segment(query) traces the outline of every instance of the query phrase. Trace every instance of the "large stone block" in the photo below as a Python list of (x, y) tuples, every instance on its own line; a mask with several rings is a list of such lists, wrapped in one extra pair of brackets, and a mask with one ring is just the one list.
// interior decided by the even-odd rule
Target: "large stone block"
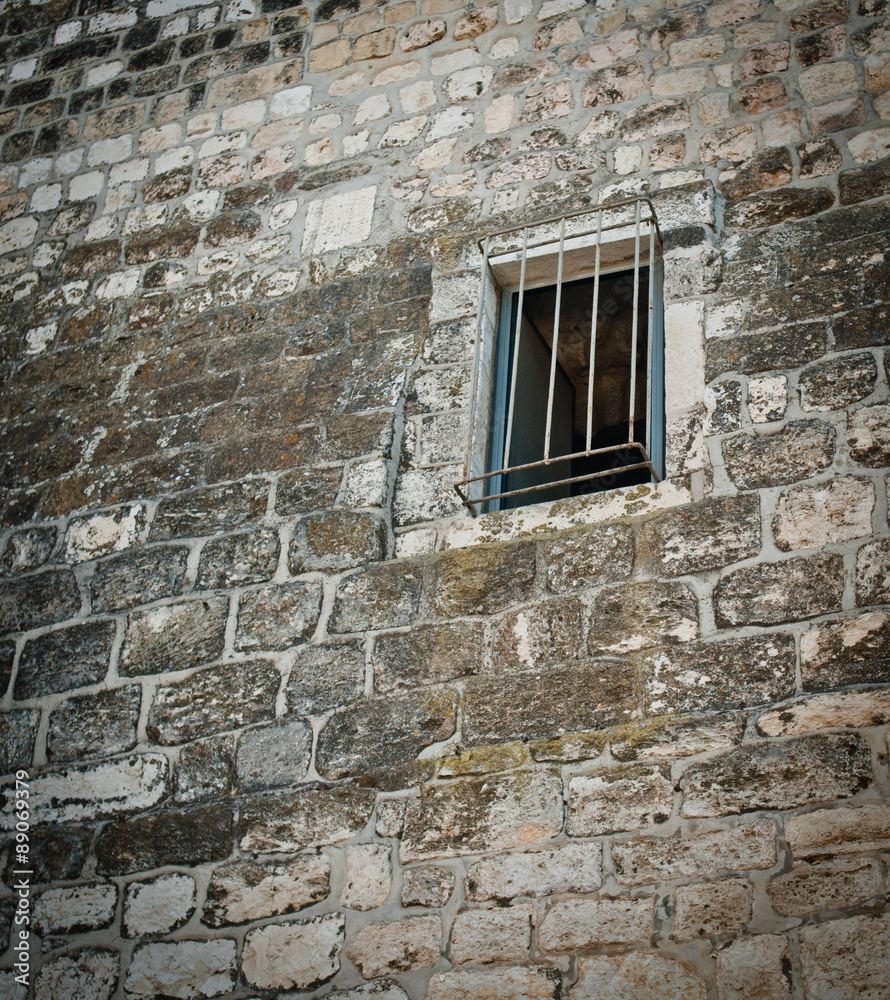
[(687, 769), (679, 781), (684, 797), (682, 815), (691, 817), (714, 816), (760, 809), (791, 809), (810, 802), (829, 801), (852, 796), (873, 783), (870, 750), (867, 743), (857, 734), (806, 737), (796, 740), (743, 747)]
[(579, 960), (575, 985), (569, 990), (569, 1000), (648, 1000), (656, 996), (664, 1000), (705, 1000), (708, 991), (704, 981), (680, 964), (654, 952), (634, 951), (623, 955), (587, 957)]
[(462, 622), (458, 624), (418, 625), (409, 632), (383, 634), (376, 636), (371, 662), (373, 666), (375, 689), (381, 692), (441, 683), (478, 671), (483, 657), (483, 624), (474, 622)]
[(190, 803), (230, 796), (234, 793), (236, 783), (235, 762), (236, 735), (231, 734), (219, 737), (214, 737), (183, 746), (180, 750), (174, 774), (174, 797), (177, 802)]
[(162, 500), (153, 519), (150, 534), (151, 540), (165, 540), (193, 536), (204, 536), (232, 530), (260, 520), (265, 515), (269, 488), (268, 483), (262, 480), (246, 480), (213, 488), (195, 490)]
[(169, 943), (157, 942), (142, 945), (137, 947), (130, 962), (124, 986), (128, 993), (139, 996), (186, 996), (213, 997), (227, 992), (235, 986), (237, 979), (237, 962), (236, 941), (229, 939), (220, 939), (211, 941), (183, 940)]
[(579, 899), (556, 902), (548, 910), (539, 930), (537, 942), (544, 952), (566, 952), (608, 945), (624, 945), (647, 942), (652, 933), (654, 914), (654, 897), (640, 899), (607, 899), (603, 900)]
[(790, 1000), (793, 988), (790, 972), (791, 958), (788, 943), (783, 936), (764, 934), (741, 938), (722, 948), (717, 955), (717, 1000), (750, 1000), (755, 997), (759, 1000)]
[(886, 405), (866, 406), (852, 414), (847, 433), (847, 440), (851, 457), (856, 464), (871, 468), (884, 468), (890, 464), (890, 406)]
[(239, 738), (236, 761), (238, 785), (242, 791), (255, 791), (288, 785), (292, 787), (305, 779), (311, 761), (312, 737), (311, 726), (303, 719), (247, 729)]
[(36, 710), (23, 710), (6, 711), (0, 717), (0, 773), (10, 773), (19, 768), (29, 768), (32, 761), (38, 726), (40, 721), (40, 712)]
[(127, 887), (123, 918), (124, 933), (129, 937), (139, 937), (155, 934), (166, 934), (185, 924), (195, 910), (196, 883), (191, 876), (175, 873), (168, 873), (144, 882), (131, 882)]
[(668, 838), (642, 838), (612, 846), (612, 858), (619, 884), (638, 885), (726, 872), (769, 869), (775, 865), (777, 856), (774, 825), (770, 821), (756, 819), (718, 830), (688, 832)]
[(373, 811), (375, 795), (372, 790), (344, 784), (332, 787), (309, 787), (276, 795), (249, 799), (243, 805), (240, 812), (237, 834), (241, 850), (255, 854), (284, 853), (341, 842), (355, 835), (365, 826)]
[[(602, 659), (564, 667), (552, 667), (528, 673), (473, 677), (465, 681), (462, 739), (479, 744), (492, 741), (545, 739), (556, 734), (601, 728), (624, 721), (638, 704), (637, 680), (631, 661), (624, 659)], [(565, 691), (573, 691), (573, 696), (567, 699)]]
[(137, 741), (137, 729), (142, 691), (138, 685), (131, 685), (123, 688), (70, 698), (50, 714), (46, 751), (50, 761), (81, 760), (123, 753), (133, 748)]
[(890, 688), (868, 688), (813, 696), (792, 704), (765, 712), (757, 721), (757, 730), (766, 736), (790, 736), (801, 735), (815, 730), (833, 728), (861, 728), (887, 724), (890, 720)]
[(840, 556), (828, 554), (749, 566), (729, 573), (720, 580), (713, 591), (717, 627), (729, 627), (739, 625), (774, 625), (786, 622), (799, 621), (840, 610), (843, 590), (843, 562)]
[(714, 936), (736, 932), (752, 918), (752, 889), (750, 883), (743, 879), (725, 879), (718, 882), (678, 886), (674, 891), (674, 937), (681, 940), (702, 936)]
[(149, 738), (163, 745), (173, 745), (274, 718), (276, 700), (281, 679), (279, 670), (266, 660), (220, 666), (200, 671), (181, 681), (157, 689), (149, 713), (147, 731)]
[(501, 908), (467, 910), (457, 913), (452, 927), (449, 954), (455, 965), (470, 962), (481, 964), (497, 961), (521, 961), (527, 958), (531, 942), (531, 934), (535, 919), (535, 911), (532, 906), (519, 904)]
[(373, 924), (362, 929), (353, 940), (346, 952), (348, 958), (358, 967), (364, 978), (369, 979), (388, 974), (407, 972), (434, 965), (439, 960), (442, 947), (442, 922), (438, 914), (419, 917), (411, 917), (385, 924)]
[(430, 858), (449, 857), (528, 846), (547, 841), (556, 835), (562, 827), (562, 809), (561, 780), (553, 771), (524, 772), (482, 781), (463, 781), (453, 785), (429, 786), (420, 797), (409, 799), (400, 852), (402, 863)]
[(786, 819), (785, 838), (795, 858), (817, 857), (823, 855), (856, 853), (886, 849), (890, 842), (890, 807), (883, 804), (867, 804), (857, 808), (843, 806), (833, 809), (823, 809)]
[(216, 867), (210, 879), (201, 922), (215, 928), (294, 912), (325, 898), (329, 893), (330, 860), (322, 853), (307, 853), (287, 861), (264, 861), (238, 860)]
[(568, 782), (566, 831), (571, 836), (586, 837), (637, 829), (668, 821), (673, 808), (673, 785), (668, 772), (658, 768), (631, 765), (573, 777)]
[(25, 644), (20, 657), (14, 693), (17, 700), (39, 697), (96, 683), (104, 678), (108, 668), (111, 649), (116, 633), (115, 622), (101, 620), (54, 631), (31, 640)]
[(859, 605), (886, 603), (890, 600), (890, 539), (880, 539), (864, 546), (857, 552), (856, 573), (856, 600)]
[(373, 909), (383, 905), (388, 898), (392, 885), (391, 849), (388, 845), (373, 843), (351, 845), (346, 850), (346, 880), (340, 899), (341, 906), (361, 911)]
[(267, 649), (278, 650), (287, 648), (309, 639), (313, 633), (320, 613), (322, 593), (319, 583), (298, 583), (271, 585), (244, 593), (240, 600), (235, 645), (237, 649), (245, 651)]
[(535, 547), (525, 543), (510, 545), (489, 545), (452, 550), (443, 554), (439, 561), (434, 600), (435, 609), (440, 615), (449, 617), (490, 613), (527, 601), (531, 595), (535, 576)]
[(760, 506), (756, 496), (739, 496), (701, 502), (694, 505), (667, 512), (643, 524), (640, 530), (642, 558), (653, 565), (661, 575), (676, 576), (720, 568), (757, 554), (761, 543)]
[(879, 895), (881, 891), (881, 874), (876, 858), (839, 858), (828, 861), (810, 863), (804, 862), (795, 863), (790, 872), (772, 878), (768, 887), (771, 904), (782, 915), (793, 915), (849, 908)]
[(189, 668), (218, 658), (223, 651), (229, 600), (220, 597), (203, 600), (189, 601), (131, 614), (128, 619), (124, 643), (120, 652), (119, 671), (123, 676), (135, 676)]
[(417, 567), (406, 561), (376, 566), (344, 579), (338, 587), (335, 607), (328, 624), (329, 630), (334, 633), (360, 632), (369, 629), (397, 627), (410, 624), (416, 615), (422, 589), (422, 579)]
[[(54, 958), (44, 963), (34, 980), (35, 1000), (54, 1000), (63, 998), (101, 1000), (109, 1000), (118, 985), (120, 970), (120, 956), (117, 952), (95, 948), (84, 948)], [(24, 995), (10, 992), (9, 996), (15, 1000)]]
[(355, 640), (321, 645), (305, 645), (298, 650), (286, 686), (286, 705), (289, 713), (302, 715), (315, 714), (361, 698), (364, 692), (365, 670), (364, 654), (361, 644)]
[(634, 554), (633, 535), (626, 525), (615, 524), (602, 527), (576, 529), (562, 533), (542, 545), (547, 568), (547, 586), (553, 593), (561, 593), (619, 582), (628, 578), (633, 568)]
[(805, 690), (819, 690), (849, 684), (890, 681), (890, 612), (874, 610), (836, 620), (819, 623), (803, 633), (800, 641), (801, 675)]
[(447, 739), (455, 732), (457, 717), (457, 697), (452, 691), (420, 691), (409, 694), (364, 700), (331, 717), (318, 736), (316, 751), (316, 767), (322, 776), (333, 779), (390, 770), (415, 760), (424, 748)]
[(877, 380), (877, 366), (873, 355), (865, 354), (849, 355), (809, 366), (799, 374), (798, 379), (802, 409), (806, 411), (829, 411), (841, 409), (856, 403), (870, 395)]
[(699, 637), (698, 603), (694, 593), (685, 584), (669, 582), (649, 582), (632, 585), (606, 588), (595, 595), (592, 610), (592, 622), (588, 645), (591, 654), (605, 655), (625, 653), (651, 646), (689, 642)]
[(490, 900), (505, 902), (517, 897), (541, 897), (565, 893), (590, 893), (599, 888), (602, 880), (602, 847), (598, 842), (565, 844), (551, 850), (520, 853), (505, 853), (473, 862), (467, 869), (465, 888), (467, 898), (478, 902)]
[(271, 579), (277, 569), (280, 545), (277, 533), (269, 529), (258, 529), (251, 532), (232, 535), (208, 542), (201, 552), (196, 587), (200, 589), (228, 588), (264, 582)]
[(779, 431), (765, 434), (740, 434), (724, 439), (721, 444), (723, 458), (727, 472), (734, 485), (740, 489), (760, 489), (773, 486), (788, 485), (811, 477), (829, 468), (833, 460), (835, 445), (835, 434), (832, 426), (820, 421), (792, 421)]
[(81, 606), (80, 592), (73, 573), (69, 570), (55, 570), (17, 579), (0, 581), (0, 633), (25, 631), (36, 627), (61, 622), (78, 614)]
[(476, 1000), (554, 1000), (559, 996), (560, 978), (558, 971), (549, 968), (504, 966), (494, 970), (457, 970), (438, 973), (431, 978), (427, 994), (427, 1000), (466, 1000), (469, 996)]
[(124, 610), (163, 598), (177, 596), (184, 591), (188, 548), (176, 546), (162, 546), (145, 549), (135, 549), (119, 556), (111, 557), (97, 564), (94, 575), (89, 583), (93, 613)]
[(173, 865), (187, 867), (225, 859), (233, 851), (232, 812), (228, 807), (214, 804), (189, 810), (171, 810), (108, 825), (99, 834), (95, 848), (98, 874), (117, 876)]
[(890, 976), (890, 914), (870, 914), (856, 916), (807, 927), (800, 931), (802, 976), (806, 997), (815, 1000), (829, 1000), (840, 995), (879, 998), (885, 993)]
[(72, 887), (47, 889), (34, 899), (32, 927), (44, 938), (54, 935), (79, 933), (109, 927), (114, 917), (118, 895), (117, 886), (107, 883), (93, 883)]
[(340, 511), (328, 511), (305, 516), (298, 525), (288, 555), (289, 571), (294, 574), (317, 570), (342, 569), (378, 561), (384, 558), (386, 545), (385, 526), (379, 519), (369, 514)]
[[(649, 759), (660, 760), (671, 760), (706, 752), (730, 749), (741, 741), (745, 721), (738, 715), (710, 713), (705, 715), (665, 716), (647, 719), (639, 724), (632, 723), (608, 733), (610, 752), (615, 759), (624, 762)], [(793, 645), (789, 640), (789, 678), (793, 673)]]
[(499, 622), (494, 633), (492, 648), (492, 669), (498, 672), (530, 669), (574, 659), (579, 655), (582, 641), (581, 604), (572, 597), (558, 600), (542, 602), (511, 613)]
[(834, 544), (869, 535), (872, 531), (872, 513), (875, 502), (875, 490), (872, 481), (843, 476), (820, 486), (797, 487), (786, 491), (779, 498), (772, 526), (777, 547), (784, 551)]

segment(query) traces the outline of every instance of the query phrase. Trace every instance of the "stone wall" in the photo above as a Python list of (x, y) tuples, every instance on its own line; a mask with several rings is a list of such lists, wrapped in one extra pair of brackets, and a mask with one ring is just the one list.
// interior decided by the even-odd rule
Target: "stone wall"
[[(885, 997), (889, 978), (890, 608), (888, 312), (890, 10), (884, 0), (726, 0), (716, 3), (514, 0), (475, 6), (459, 0), (329, 0), (304, 8), (273, 0), (190, 6), (189, 0), (5, 2), (1, 25), (0, 270), (3, 486), (0, 568), (1, 775), (0, 997), (43, 1000), (300, 996), (405, 1000), (823, 1000)], [(667, 481), (471, 519), (457, 502), (481, 276), (477, 238), (489, 230), (641, 193), (650, 194), (664, 234)], [(30, 993), (16, 986), (8, 937), (15, 905), (12, 795), (17, 768), (31, 777), (33, 962)]]

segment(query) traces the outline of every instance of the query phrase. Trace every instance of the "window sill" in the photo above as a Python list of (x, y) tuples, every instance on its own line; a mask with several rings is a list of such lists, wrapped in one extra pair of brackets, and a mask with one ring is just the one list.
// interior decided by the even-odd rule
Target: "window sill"
[(400, 531), (396, 538), (396, 558), (404, 558), (447, 549), (463, 548), (486, 543), (511, 540), (559, 530), (663, 510), (693, 502), (693, 493), (685, 482), (668, 479), (660, 483), (633, 486), (482, 515), (474, 519), (466, 514), (410, 526)]

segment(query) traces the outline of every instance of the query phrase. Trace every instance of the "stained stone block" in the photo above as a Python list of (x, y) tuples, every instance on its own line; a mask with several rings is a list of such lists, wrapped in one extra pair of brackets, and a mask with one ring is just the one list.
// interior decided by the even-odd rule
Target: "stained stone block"
[(98, 837), (95, 850), (98, 874), (118, 876), (171, 865), (188, 867), (225, 859), (233, 851), (232, 812), (227, 806), (214, 804), (189, 810), (169, 810), (104, 826)]
[(800, 931), (802, 975), (806, 996), (818, 1000), (826, 1000), (839, 995), (879, 996), (885, 990), (890, 974), (890, 915), (867, 914), (854, 916), (804, 928)]
[(680, 940), (703, 936), (712, 936), (736, 932), (752, 918), (752, 891), (750, 883), (742, 879), (726, 879), (718, 882), (677, 887), (674, 892), (675, 917), (674, 922), (674, 936)]
[(147, 733), (150, 739), (163, 745), (173, 745), (254, 723), (271, 720), (275, 714), (275, 703), (281, 679), (278, 669), (266, 660), (220, 666), (200, 671), (181, 681), (157, 689), (149, 713)]
[(602, 900), (576, 899), (557, 902), (550, 907), (540, 927), (538, 938), (541, 949), (546, 952), (566, 952), (606, 945), (623, 945), (647, 942), (652, 932), (654, 913), (654, 897), (640, 899), (608, 899)]
[(440, 557), (434, 600), (435, 609), (439, 615), (449, 617), (491, 613), (528, 600), (534, 584), (535, 572), (535, 554), (533, 546), (523, 543), (516, 545), (488, 545), (448, 551)]
[(349, 989), (336, 991), (328, 994), (329, 1000), (360, 1000), (370, 997), (380, 1000), (409, 1000), (408, 996), (404, 991), (395, 981), (388, 979), (380, 979)]
[(229, 735), (195, 742), (181, 748), (174, 775), (174, 798), (179, 802), (185, 803), (224, 797), (233, 794), (235, 786), (235, 735)]
[(586, 837), (637, 829), (667, 821), (672, 813), (674, 796), (673, 785), (669, 773), (664, 769), (631, 765), (572, 777), (568, 784), (566, 832), (571, 836)]
[(804, 804), (846, 798), (870, 786), (873, 780), (869, 747), (857, 734), (806, 737), (796, 740), (743, 747), (686, 769), (678, 784), (684, 796), (681, 814), (688, 817), (715, 816), (761, 809), (792, 809)]
[[(730, 749), (741, 741), (745, 721), (739, 715), (725, 714), (701, 715), (650, 717), (642, 724), (623, 727), (608, 733), (610, 752), (615, 759), (628, 762), (650, 758), (669, 760), (705, 752)], [(793, 674), (793, 642), (788, 641), (788, 684)], [(679, 652), (685, 654), (688, 647), (683, 647)], [(714, 687), (722, 686), (719, 682)]]
[(403, 873), (403, 885), (401, 895), (401, 903), (403, 907), (418, 906), (436, 908), (446, 905), (455, 887), (455, 874), (450, 870), (436, 866), (424, 866), (406, 869)]
[(31, 764), (40, 716), (39, 710), (11, 710), (0, 714), (0, 773), (10, 773), (19, 768), (29, 768)]
[(304, 780), (309, 767), (312, 745), (312, 730), (307, 722), (296, 721), (250, 729), (244, 732), (239, 739), (236, 762), (238, 783), (241, 790), (250, 792), (287, 785), (294, 786)]
[(493, 970), (456, 970), (438, 973), (431, 978), (427, 994), (427, 1000), (463, 1000), (467, 997), (472, 997), (476, 1000), (510, 1000), (521, 997), (525, 1000), (556, 1000), (560, 987), (560, 975), (556, 969), (539, 967), (503, 966)]
[(604, 955), (579, 959), (577, 981), (568, 994), (569, 1000), (645, 1000), (656, 995), (665, 1000), (705, 1000), (707, 989), (705, 982), (682, 965), (655, 952), (634, 951), (627, 954), (610, 956)]
[[(63, 828), (49, 827), (39, 830), (33, 830), (30, 835), (30, 865), (34, 872), (33, 881), (35, 885), (61, 881), (71, 881), (79, 878), (94, 832), (86, 827), (67, 825)], [(14, 882), (13, 870), (19, 866), (15, 862), (15, 855), (9, 852), (3, 874), (3, 880), (8, 886)]]
[(883, 468), (890, 465), (890, 405), (875, 405), (857, 410), (851, 417), (847, 433), (847, 439), (852, 460), (859, 465), (871, 468)]
[(321, 586), (316, 583), (294, 583), (278, 585), (272, 585), (243, 594), (240, 600), (235, 648), (245, 651), (264, 649), (284, 649), (307, 640), (313, 633), (319, 616), (321, 603)]
[(139, 937), (156, 934), (167, 934), (186, 923), (195, 910), (196, 881), (190, 876), (177, 873), (168, 873), (144, 882), (133, 882), (128, 885), (124, 907), (123, 924), (127, 937)]
[(329, 631), (336, 633), (355, 632), (371, 629), (395, 627), (410, 624), (416, 614), (422, 588), (421, 576), (416, 566), (405, 561), (380, 565), (348, 577), (341, 582), (337, 591), (337, 602), (328, 624)]
[(531, 934), (535, 921), (535, 911), (532, 906), (519, 904), (501, 908), (465, 910), (456, 915), (452, 928), (449, 955), (455, 965), (470, 962), (481, 964), (497, 961), (521, 961), (527, 958), (531, 942)]
[(93, 1000), (109, 1000), (118, 985), (120, 970), (120, 957), (117, 952), (94, 948), (85, 948), (51, 959), (42, 966), (34, 981), (35, 1000), (54, 1000), (70, 996), (72, 1000), (89, 997)]
[(357, 834), (365, 825), (373, 811), (375, 795), (372, 790), (344, 784), (331, 787), (310, 787), (274, 795), (249, 799), (241, 808), (238, 829), (240, 850), (256, 854), (292, 852), (307, 848), (339, 843)]
[(166, 546), (133, 550), (122, 555), (109, 558), (97, 564), (94, 575), (89, 584), (93, 612), (98, 613), (128, 609), (160, 599), (179, 595), (185, 589), (185, 575), (188, 549), (184, 547)]
[(212, 488), (195, 490), (162, 500), (153, 520), (150, 535), (151, 540), (165, 540), (193, 536), (204, 536), (232, 530), (260, 520), (265, 515), (269, 485), (264, 480), (246, 480), (240, 482)]
[(763, 934), (740, 938), (720, 950), (717, 955), (717, 1000), (748, 1000), (754, 996), (764, 1000), (789, 1000), (792, 995), (792, 985), (790, 973), (791, 958), (787, 940), (783, 936)]
[(819, 810), (786, 819), (785, 839), (795, 858), (819, 857), (824, 855), (858, 853), (885, 849), (890, 843), (890, 808), (884, 804), (867, 804), (858, 808), (846, 807)]
[(373, 843), (352, 845), (346, 848), (346, 881), (339, 900), (341, 906), (361, 911), (373, 909), (383, 905), (388, 898), (392, 884), (391, 848), (387, 845)]
[(802, 409), (809, 411), (829, 411), (841, 409), (864, 399), (873, 391), (877, 378), (877, 366), (874, 358), (870, 353), (849, 355), (806, 367), (799, 375), (798, 380)]
[(777, 563), (763, 563), (730, 572), (719, 581), (714, 590), (714, 605), (718, 627), (741, 625), (770, 625), (802, 620), (840, 610), (843, 587), (843, 564), (840, 556), (830, 554), (790, 559)]
[(359, 642), (348, 641), (321, 645), (307, 645), (298, 650), (286, 688), (286, 700), (288, 712), (292, 714), (315, 714), (361, 698), (364, 692), (365, 665), (363, 648)]
[(497, 624), (492, 643), (492, 669), (497, 672), (529, 669), (574, 659), (580, 654), (582, 642), (581, 604), (573, 597), (538, 603), (508, 615)]
[(288, 555), (288, 566), (291, 573), (296, 574), (316, 570), (342, 569), (378, 561), (384, 558), (386, 541), (385, 527), (380, 520), (368, 514), (339, 511), (333, 511), (308, 515), (299, 522)]
[(208, 887), (202, 922), (213, 927), (235, 924), (294, 912), (325, 898), (329, 893), (330, 862), (326, 855), (319, 853), (307, 853), (286, 861), (263, 861), (237, 860), (220, 866), (214, 870)]
[(835, 437), (833, 429), (822, 421), (796, 421), (788, 424), (782, 430), (769, 434), (755, 435), (741, 434), (723, 440), (721, 447), (728, 474), (739, 489), (759, 489), (772, 486), (787, 485), (808, 478), (828, 468), (833, 460)]
[(820, 690), (848, 684), (890, 681), (890, 612), (874, 610), (833, 621), (826, 621), (813, 626), (801, 635), (800, 648), (802, 682), (805, 690)]
[(228, 610), (228, 599), (221, 597), (212, 597), (204, 600), (188, 601), (134, 613), (129, 616), (125, 638), (120, 654), (119, 671), (123, 676), (135, 676), (189, 668), (218, 658), (223, 651)]
[(875, 490), (872, 481), (843, 476), (821, 486), (798, 487), (784, 492), (779, 498), (772, 526), (777, 547), (784, 551), (834, 544), (869, 535), (872, 531), (872, 513), (875, 502)]
[(562, 828), (562, 808), (561, 781), (553, 771), (526, 772), (480, 781), (466, 781), (450, 786), (428, 787), (420, 797), (409, 799), (400, 851), (402, 862), (464, 855), (531, 845), (551, 839)]
[(141, 693), (141, 689), (137, 684), (123, 688), (70, 698), (52, 712), (50, 716), (46, 750), (48, 759), (53, 761), (80, 760), (126, 752), (136, 746)]
[(858, 605), (885, 603), (890, 593), (890, 540), (880, 539), (864, 546), (857, 552), (856, 573), (856, 599)]
[(250, 985), (262, 988), (311, 990), (334, 976), (340, 967), (339, 956), (344, 938), (344, 918), (341, 914), (333, 913), (306, 920), (267, 925), (247, 933), (242, 954), (242, 972)]
[(765, 712), (757, 721), (757, 728), (760, 733), (773, 737), (800, 735), (816, 730), (831, 728), (861, 728), (883, 725), (890, 721), (890, 690), (873, 687), (812, 696)]
[(503, 903), (516, 897), (531, 897), (535, 898), (564, 893), (591, 893), (600, 887), (602, 880), (602, 847), (598, 842), (565, 844), (551, 850), (520, 853), (509, 852), (474, 862), (467, 869), (465, 888), (467, 899), (474, 901), (496, 900)]
[(437, 684), (478, 671), (483, 656), (483, 624), (475, 622), (462, 622), (457, 624), (419, 625), (408, 632), (381, 634), (376, 637), (371, 661), (374, 672), (375, 689), (379, 692), (409, 688), (429, 684)]
[(876, 858), (839, 858), (827, 861), (797, 862), (788, 873), (777, 876), (770, 880), (768, 888), (771, 904), (780, 913), (788, 916), (826, 910), (847, 909), (881, 894), (881, 873)]
[(365, 700), (331, 717), (318, 736), (316, 751), (316, 767), (321, 775), (331, 779), (389, 769), (415, 760), (424, 748), (447, 739), (454, 733), (456, 726), (457, 696), (449, 691), (419, 691), (410, 694)]
[(139, 995), (186, 996), (215, 996), (228, 991), (235, 985), (237, 978), (236, 941), (229, 939), (219, 939), (210, 941), (184, 940), (169, 943), (157, 942), (137, 946), (129, 965), (124, 985), (128, 993)]
[(33, 571), (48, 562), (56, 543), (57, 532), (54, 526), (19, 530), (10, 535), (0, 561), (0, 571), (4, 576)]
[(711, 875), (726, 871), (764, 870), (774, 866), (777, 858), (775, 826), (767, 820), (755, 819), (718, 830), (686, 832), (679, 837), (659, 838), (641, 838), (612, 846), (612, 858), (619, 884), (642, 885), (675, 879)]
[(73, 574), (70, 570), (48, 571), (24, 578), (0, 582), (0, 633), (24, 631), (40, 626), (61, 622), (76, 615), (80, 611), (81, 603), (80, 592)]
[(757, 496), (739, 496), (700, 502), (694, 505), (670, 511), (644, 523), (640, 532), (641, 549), (660, 573), (671, 577), (720, 568), (757, 554), (761, 543), (760, 506)]
[(282, 474), (277, 487), (276, 498), (276, 512), (284, 516), (288, 516), (329, 507), (336, 497), (343, 473), (341, 468), (298, 468)]
[(109, 883), (92, 883), (71, 887), (47, 889), (35, 898), (32, 920), (32, 926), (40, 936), (45, 938), (53, 935), (74, 934), (109, 927), (114, 917), (118, 893), (117, 885)]
[(385, 924), (373, 924), (362, 929), (353, 940), (346, 952), (348, 958), (358, 967), (364, 978), (368, 979), (387, 974), (406, 972), (434, 965), (439, 960), (442, 944), (442, 923), (438, 914), (419, 917), (411, 917)]
[(196, 585), (197, 589), (211, 589), (235, 587), (264, 582), (273, 576), (277, 568), (280, 545), (277, 533), (268, 529), (260, 529), (253, 532), (233, 535), (210, 542), (202, 549)]
[(688, 642), (698, 637), (698, 603), (693, 592), (682, 583), (651, 582), (619, 587), (606, 588), (594, 597), (588, 647), (591, 654), (612, 655), (629, 652), (650, 646)]

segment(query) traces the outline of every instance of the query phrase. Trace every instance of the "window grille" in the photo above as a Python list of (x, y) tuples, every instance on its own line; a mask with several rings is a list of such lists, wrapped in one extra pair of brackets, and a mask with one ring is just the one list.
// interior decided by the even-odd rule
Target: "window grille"
[[(604, 203), (594, 208), (494, 232), (478, 241), (483, 260), (467, 441), (462, 478), (454, 487), (473, 517), (485, 509), (515, 503), (509, 499), (543, 490), (538, 499), (551, 499), (557, 489), (590, 490), (634, 470), (646, 470), (653, 481), (659, 481), (663, 449), (663, 419), (661, 301), (656, 269), (663, 245), (653, 205), (647, 197)], [(601, 291), (616, 274), (633, 287), (629, 335), (628, 404), (619, 442), (599, 443), (594, 432), (598, 356), (608, 351), (607, 332), (598, 336)], [(586, 396), (574, 390), (575, 436), (566, 453), (566, 433), (561, 430), (562, 444), (555, 437), (565, 405), (555, 408), (567, 379), (559, 362), (561, 322), (565, 323), (563, 301), (570, 287), (575, 299), (589, 291), (591, 297)], [(520, 352), (528, 304), (538, 289), (554, 296), (550, 341), (538, 331), (538, 357), (549, 355), (535, 398), (522, 398), (521, 386), (528, 382)], [(529, 420), (529, 407), (544, 420), (537, 454), (516, 456), (515, 438), (518, 421)], [(539, 481), (514, 487), (518, 474)], [(486, 417), (487, 399), (491, 399), (492, 421)], [(546, 403), (542, 410), (545, 379)]]

